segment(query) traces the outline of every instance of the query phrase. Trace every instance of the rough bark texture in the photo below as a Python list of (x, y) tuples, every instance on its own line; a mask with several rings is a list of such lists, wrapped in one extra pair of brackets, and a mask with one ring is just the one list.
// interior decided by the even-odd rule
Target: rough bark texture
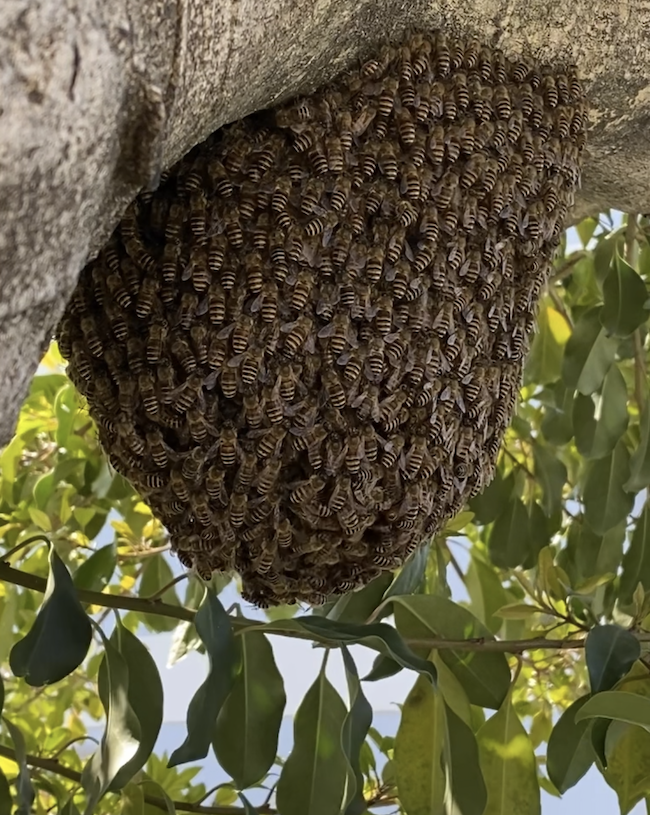
[(34, 371), (82, 267), (107, 238), (125, 207), (141, 187), (154, 184), (161, 168), (168, 166), (219, 126), (298, 93), (308, 92), (328, 81), (355, 58), (370, 55), (376, 43), (399, 35), (406, 28), (444, 28), (500, 46), (508, 56), (531, 55), (548, 62), (577, 64), (592, 106), (588, 157), (576, 216), (607, 207), (639, 211), (650, 210), (650, 143), (647, 138), (650, 103), (650, 1), (559, 0), (550, 6), (545, 0), (476, 0), (475, 5), (405, 0), (161, 0), (105, 3), (94, 0), (65, 4), (57, 0), (0, 0), (0, 375), (0, 445), (8, 441)]

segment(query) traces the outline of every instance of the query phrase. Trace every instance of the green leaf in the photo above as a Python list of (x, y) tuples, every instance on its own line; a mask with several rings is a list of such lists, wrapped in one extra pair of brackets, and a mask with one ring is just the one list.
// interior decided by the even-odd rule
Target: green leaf
[(541, 815), (540, 789), (538, 781), (535, 755), (532, 743), (515, 712), (509, 694), (501, 707), (494, 715), (481, 726), (476, 736), (480, 755), (480, 764), (487, 789), (487, 804), (483, 815), (502, 815), (502, 813), (517, 813), (517, 815)]
[(297, 621), (302, 628), (319, 637), (321, 641), (339, 644), (348, 644), (363, 643), (389, 656), (396, 662), (402, 666), (428, 675), (433, 683), (437, 680), (435, 669), (431, 663), (420, 657), (405, 644), (401, 636), (393, 627), (383, 623), (377, 623), (362, 625), (357, 625), (322, 619), (315, 616), (301, 617)]
[(403, 666), (383, 654), (379, 654), (373, 662), (373, 666), (368, 674), (364, 677), (364, 681), (378, 681), (395, 675), (401, 671)]
[(607, 767), (603, 773), (605, 780), (617, 793), (620, 811), (624, 815), (632, 810), (650, 791), (650, 780), (647, 769), (650, 764), (650, 734), (644, 729), (616, 721), (597, 719), (593, 722), (608, 721), (609, 725), (606, 736)]
[[(417, 593), (421, 590), (421, 586), (425, 576), (430, 550), (430, 545), (428, 543), (419, 547), (408, 559), (384, 595), (384, 599), (397, 595), (409, 595)], [(389, 613), (390, 606), (386, 606), (386, 613)]]
[(86, 764), (82, 773), (81, 783), (87, 794), (87, 803), (84, 815), (92, 815), (98, 802), (109, 788), (122, 768), (135, 757), (139, 749), (142, 736), (140, 723), (129, 701), (128, 695), (129, 685), (129, 676), (128, 665), (119, 651), (98, 628), (105, 647), (105, 653), (98, 679), (99, 695), (107, 717), (107, 723), (99, 747)]
[[(145, 764), (152, 752), (159, 734), (163, 719), (163, 688), (157, 666), (148, 650), (139, 639), (118, 621), (110, 639), (111, 643), (121, 655), (128, 671), (128, 686), (127, 695), (128, 703), (139, 723), (140, 729), (139, 746), (135, 754), (118, 772), (108, 788), (113, 791), (121, 789)], [(107, 688), (107, 666), (104, 662), (99, 671), (100, 698), (106, 709), (108, 703)], [(102, 697), (102, 681), (105, 689)]]
[(614, 264), (615, 253), (622, 234), (620, 230), (616, 230), (607, 234), (599, 239), (594, 252), (594, 275), (599, 284), (602, 286)]
[(273, 764), (277, 752), (278, 736), (286, 701), (283, 679), (277, 668), (271, 646), (266, 636), (259, 631), (251, 631), (240, 636), (241, 669), (235, 680), (231, 691), (218, 715), (213, 743), (214, 752), (223, 769), (232, 777), (240, 790), (250, 787), (264, 777)]
[(116, 550), (114, 544), (108, 544), (95, 551), (90, 557), (79, 566), (74, 575), (73, 580), (76, 588), (84, 589), (92, 591), (101, 591), (110, 581), (115, 569), (117, 562)]
[(640, 440), (630, 459), (630, 476), (623, 488), (629, 492), (636, 492), (650, 485), (650, 400), (646, 398), (646, 402), (640, 417)]
[(584, 395), (589, 395), (600, 387), (615, 357), (618, 340), (608, 336), (601, 323), (601, 306), (590, 310), (581, 316), (574, 326), (573, 332), (566, 345), (562, 371), (563, 379), (567, 387), (577, 390)]
[(478, 522), (486, 525), (493, 522), (506, 508), (511, 499), (514, 488), (514, 476), (511, 475), (504, 479), (497, 467), (493, 480), (482, 492), (470, 500), (469, 507), (473, 511)]
[(213, 736), (218, 715), (233, 685), (238, 656), (230, 619), (216, 595), (209, 591), (204, 602), (196, 614), (195, 625), (209, 657), (209, 670), (207, 678), (197, 691), (190, 702), (187, 714), (187, 726), (188, 734), (183, 744), (172, 753), (168, 766), (172, 767), (182, 763), (199, 760), (207, 755)]
[(79, 811), (77, 807), (74, 802), (74, 795), (71, 795), (63, 806), (58, 812), (58, 815), (79, 815)]
[(341, 737), (347, 711), (342, 699), (326, 677), (323, 662), (323, 667), (314, 683), (307, 692), (295, 715), (293, 748), (282, 769), (277, 788), (277, 808), (282, 815), (339, 815), (343, 804), (349, 765), (342, 746)]
[(32, 627), (25, 637), (18, 641), (11, 650), (10, 665), (15, 676), (22, 677), (30, 686), (41, 686), (59, 681), (79, 667), (87, 654), (92, 635), (90, 622), (77, 597), (70, 573), (54, 549), (50, 546), (49, 559), (50, 569), (43, 601)]
[(429, 681), (420, 676), (404, 702), (394, 748), (394, 761), (400, 802), (408, 815), (444, 815), (445, 777), (441, 762), (445, 739), (445, 707), (443, 697), (434, 691)]
[(648, 296), (648, 291), (643, 280), (632, 267), (618, 254), (603, 283), (603, 294), (604, 304), (601, 317), (602, 323), (608, 333), (620, 337), (628, 336), (647, 320), (648, 312), (645, 307)]
[(640, 582), (646, 590), (650, 590), (650, 507), (646, 504), (641, 515), (637, 520), (630, 540), (630, 544), (623, 557), (622, 573), (620, 578), (619, 597), (621, 603), (628, 605), (632, 603), (633, 593)]
[(130, 783), (122, 790), (121, 797), (121, 815), (144, 815), (144, 794), (142, 788), (138, 785), (134, 783)]
[[(157, 594), (160, 590), (174, 579), (174, 575), (168, 562), (162, 553), (147, 559), (143, 571), (139, 588), (140, 597), (146, 598)], [(160, 632), (173, 630), (177, 624), (177, 620), (154, 614), (141, 614), (141, 620), (153, 631)], [(180, 602), (175, 588), (171, 587), (158, 598), (163, 602), (172, 605), (179, 606)]]
[(32, 805), (35, 799), (35, 793), (30, 776), (26, 758), (26, 751), (24, 738), (19, 728), (12, 723), (7, 718), (1, 717), (8, 730), (14, 746), (15, 760), (18, 765), (19, 770), (17, 779), (14, 782), (16, 789), (18, 807), (15, 815), (29, 815), (32, 811)]
[(605, 377), (601, 395), (593, 397), (579, 395), (575, 398), (573, 421), (576, 442), (579, 452), (586, 458), (601, 458), (612, 452), (617, 442), (626, 431), (628, 423), (627, 398), (627, 387), (618, 366), (613, 365)]
[(640, 643), (632, 633), (617, 625), (600, 625), (591, 629), (586, 639), (585, 650), (592, 694), (596, 694), (610, 689), (627, 674), (632, 666), (640, 656)]
[(350, 701), (350, 706), (343, 725), (342, 738), (343, 749), (351, 769), (352, 778), (349, 780), (346, 798), (347, 806), (344, 811), (346, 815), (363, 815), (366, 811), (366, 806), (363, 794), (364, 780), (360, 765), (361, 759), (361, 751), (372, 722), (373, 714), (372, 707), (363, 693), (356, 666), (346, 646), (342, 646), (341, 650), (346, 676)]
[(525, 562), (529, 554), (531, 544), (529, 526), (529, 518), (524, 505), (520, 498), (513, 496), (505, 509), (496, 519), (492, 528), (488, 543), (490, 558), (493, 564), (501, 568), (515, 568)]
[(576, 718), (577, 721), (595, 717), (602, 717), (624, 722), (642, 727), (650, 732), (650, 699), (635, 693), (623, 691), (605, 691), (592, 696), (581, 710)]
[(478, 744), (472, 729), (445, 703), (446, 735), (445, 758), (450, 781), (451, 794), (455, 804), (463, 815), (483, 815), (487, 802), (487, 790), (480, 764)]
[(598, 225), (598, 220), (592, 217), (588, 217), (576, 224), (575, 228), (584, 247), (589, 243)]
[(603, 535), (596, 535), (580, 517), (571, 522), (567, 535), (567, 547), (573, 559), (577, 572), (575, 586), (580, 587), (588, 578), (609, 573), (616, 573), (623, 557), (623, 545), (625, 534), (625, 523), (623, 522), (609, 530)]
[(381, 575), (360, 590), (350, 592), (338, 598), (327, 614), (327, 619), (338, 620), (354, 623), (364, 623), (380, 603), (394, 577), (388, 572)]
[[(173, 632), (167, 665), (171, 667), (185, 656), (192, 650), (198, 650), (201, 646), (201, 641), (193, 621), (181, 621), (176, 627)], [(205, 584), (198, 579), (191, 578), (188, 582), (185, 598), (183, 605), (187, 608), (194, 610), (198, 609), (203, 601), (207, 590)]]
[(167, 793), (160, 784), (148, 778), (146, 778), (139, 782), (146, 797), (158, 799), (161, 805), (159, 806), (146, 802), (144, 811), (145, 815), (160, 815), (161, 812), (165, 812), (169, 815), (176, 815), (176, 810), (173, 802)]
[(466, 575), (466, 584), (472, 605), (472, 610), (482, 623), (489, 629), (492, 634), (496, 634), (502, 626), (502, 620), (495, 613), (507, 603), (506, 595), (502, 582), (492, 566), (477, 557), (472, 555)]
[(548, 742), (547, 755), (547, 770), (551, 781), (560, 793), (564, 793), (576, 784), (586, 773), (594, 762), (595, 755), (591, 743), (591, 723), (587, 721), (576, 721), (576, 716), (592, 696), (588, 694), (579, 698), (564, 711), (554, 727)]
[(557, 381), (561, 375), (564, 347), (571, 333), (571, 330), (564, 316), (552, 306), (546, 304), (540, 309), (537, 320), (537, 330), (526, 362), (525, 373), (525, 381), (540, 384), (545, 384)]
[(242, 805), (244, 815), (257, 815), (257, 811), (250, 803), (244, 794), (238, 791), (238, 796)]
[(608, 456), (592, 463), (588, 470), (583, 491), (583, 498), (585, 509), (585, 519), (593, 531), (602, 535), (623, 521), (632, 509), (633, 503), (633, 496), (625, 492), (622, 486), (629, 476), (629, 455), (623, 443), (619, 442), (613, 452)]
[[(494, 639), (488, 630), (466, 609), (443, 597), (430, 595), (395, 597), (395, 620), (397, 629), (405, 639), (424, 639), (443, 638), (451, 640), (462, 640), (474, 638)], [(462, 685), (471, 703), (479, 706), (497, 709), (502, 704), (510, 685), (510, 672), (505, 654), (476, 651), (455, 651), (444, 649), (439, 651), (439, 655)], [(429, 646), (418, 646), (413, 649), (424, 657), (432, 650)]]
[(546, 515), (550, 517), (562, 509), (562, 492), (567, 479), (567, 469), (560, 459), (544, 445), (536, 443), (533, 448), (535, 474), (543, 492), (542, 506)]

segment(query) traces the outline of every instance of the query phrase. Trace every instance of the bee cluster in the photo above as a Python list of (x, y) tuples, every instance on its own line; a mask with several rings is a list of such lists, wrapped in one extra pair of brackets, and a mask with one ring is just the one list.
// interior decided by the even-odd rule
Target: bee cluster
[(304, 600), (312, 603), (351, 589), (396, 566), (491, 479), (500, 443), (515, 403), (537, 303), (578, 182), (587, 121), (582, 90), (572, 70), (562, 73), (526, 60), (512, 62), (490, 47), (435, 34), (413, 36), (346, 74), (316, 94), (252, 116), (218, 131), (165, 174), (158, 191), (139, 196), (98, 258), (87, 266), (57, 331), (61, 351), (69, 360), (69, 375), (86, 398), (113, 466), (136, 486), (166, 526), (180, 561), (208, 578), (214, 570), (238, 569), (246, 597), (259, 605)]

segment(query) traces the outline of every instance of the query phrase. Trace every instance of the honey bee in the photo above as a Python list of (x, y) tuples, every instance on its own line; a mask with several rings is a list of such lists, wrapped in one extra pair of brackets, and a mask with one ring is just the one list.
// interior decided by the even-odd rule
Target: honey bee
[(258, 444), (256, 452), (258, 458), (263, 459), (275, 454), (278, 448), (285, 438), (287, 434), (287, 430), (281, 425), (277, 424), (272, 428), (268, 430), (264, 430), (254, 431), (257, 433), (261, 433), (262, 435)]
[(170, 486), (175, 495), (184, 503), (189, 503), (190, 495), (186, 482), (186, 476), (181, 472), (177, 470), (171, 470), (169, 477)]
[(237, 529), (243, 525), (248, 503), (248, 496), (246, 493), (238, 492), (234, 492), (230, 497), (229, 507), (230, 517), (230, 523), (233, 529)]
[(277, 525), (273, 540), (274, 545), (281, 549), (287, 549), (292, 546), (293, 536), (293, 530), (290, 521), (286, 518), (282, 518)]
[(146, 348), (146, 359), (148, 364), (155, 365), (161, 358), (163, 351), (164, 343), (169, 331), (169, 324), (165, 319), (160, 319), (151, 324), (149, 331)]
[(377, 331), (384, 337), (390, 334), (393, 326), (393, 304), (391, 298), (387, 296), (382, 296), (378, 301), (377, 308), (377, 312), (375, 316), (375, 323)]
[(273, 323), (277, 317), (278, 305), (278, 289), (277, 284), (273, 281), (268, 281), (263, 284), (259, 297), (255, 299), (251, 306), (251, 312), (254, 314), (261, 312), (262, 321), (268, 323)]
[(228, 504), (228, 494), (225, 485), (225, 471), (216, 465), (212, 465), (208, 470), (205, 481), (206, 490), (211, 499), (218, 505), (225, 508)]
[(261, 403), (256, 394), (245, 394), (243, 398), (244, 415), (247, 423), (250, 428), (257, 428), (261, 426), (264, 418), (264, 414)]
[(172, 392), (172, 398), (171, 403), (175, 411), (179, 413), (186, 413), (202, 395), (204, 380), (203, 376), (198, 372), (192, 372), (185, 382)]
[(196, 518), (202, 526), (207, 527), (212, 526), (213, 516), (208, 501), (207, 496), (198, 494), (190, 494), (190, 501), (193, 513)]
[(390, 469), (394, 467), (403, 450), (405, 443), (405, 438), (401, 435), (395, 435), (388, 439), (388, 440), (384, 445), (380, 458), (380, 462), (385, 468)]
[(149, 452), (156, 465), (162, 469), (167, 467), (169, 461), (168, 448), (165, 442), (162, 434), (160, 430), (156, 429), (146, 433), (146, 440)]
[(206, 362), (209, 367), (214, 371), (220, 371), (226, 358), (227, 350), (228, 350), (226, 341), (217, 337), (212, 337), (208, 350)]
[(292, 358), (305, 343), (310, 334), (314, 322), (308, 316), (303, 316), (293, 322), (283, 324), (280, 331), (285, 334), (284, 342), (281, 350), (285, 357)]
[(234, 399), (239, 389), (239, 374), (232, 366), (221, 370), (220, 385), (223, 394), (226, 399)]
[(171, 345), (171, 351), (173, 355), (178, 361), (187, 374), (196, 370), (197, 364), (194, 354), (188, 342), (183, 337), (176, 335), (173, 339)]
[(142, 282), (137, 299), (136, 308), (136, 314), (139, 318), (143, 319), (149, 316), (153, 311), (157, 293), (159, 289), (160, 284), (157, 277), (147, 277)]
[(297, 486), (293, 488), (290, 494), (290, 501), (297, 504), (306, 504), (312, 501), (320, 491), (324, 489), (326, 481), (318, 475), (313, 475), (308, 480), (300, 482)]
[[(131, 297), (125, 287), (122, 278), (119, 273), (111, 273), (106, 278), (106, 286), (111, 297), (122, 309), (128, 309), (131, 304)], [(146, 278), (148, 279), (155, 280), (155, 278)], [(85, 303), (83, 307), (85, 308)]]
[(102, 358), (104, 350), (102, 342), (97, 331), (94, 319), (90, 317), (82, 317), (80, 321), (80, 325), (86, 345), (90, 351), (92, 355), (98, 358)]

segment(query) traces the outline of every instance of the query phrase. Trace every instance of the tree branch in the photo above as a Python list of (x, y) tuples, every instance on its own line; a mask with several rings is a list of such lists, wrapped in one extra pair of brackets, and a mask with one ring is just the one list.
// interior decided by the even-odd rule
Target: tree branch
[[(410, 647), (425, 647), (431, 650), (485, 651), (517, 654), (529, 650), (563, 650), (584, 648), (584, 639), (574, 639), (550, 640), (542, 637), (522, 640), (493, 640), (481, 638), (472, 638), (464, 640), (452, 640), (441, 638), (412, 639), (404, 637), (404, 642)], [(134, 611), (142, 613), (155, 614), (185, 621), (193, 621), (196, 611), (185, 607), (166, 604), (157, 600), (151, 601), (147, 599), (116, 595), (82, 589), (77, 589), (77, 594), (81, 602), (104, 607)], [(45, 579), (13, 568), (4, 563), (0, 563), (0, 581), (7, 582), (44, 593), (46, 585)], [(235, 634), (241, 634), (251, 628), (265, 627), (267, 633), (312, 641), (314, 637), (307, 631), (283, 629), (272, 630), (272, 623), (260, 623), (245, 618), (231, 617), (231, 622)], [(640, 642), (650, 642), (650, 633), (642, 632), (632, 632)], [(334, 636), (330, 642), (335, 642)]]
[[(27, 754), (26, 763), (30, 766), (54, 773), (77, 783), (81, 783), (81, 774), (65, 766), (55, 759), (44, 758)], [(206, 806), (189, 802), (173, 801), (175, 809), (180, 812), (196, 813), (202, 815), (238, 815), (245, 812), (243, 808), (228, 806)], [(158, 808), (163, 812), (167, 811), (165, 801), (160, 797), (144, 794), (144, 801)], [(0, 745), (0, 755), (17, 762), (15, 751), (10, 748)], [(256, 807), (257, 812), (263, 815), (273, 815), (278, 811), (268, 806)]]

